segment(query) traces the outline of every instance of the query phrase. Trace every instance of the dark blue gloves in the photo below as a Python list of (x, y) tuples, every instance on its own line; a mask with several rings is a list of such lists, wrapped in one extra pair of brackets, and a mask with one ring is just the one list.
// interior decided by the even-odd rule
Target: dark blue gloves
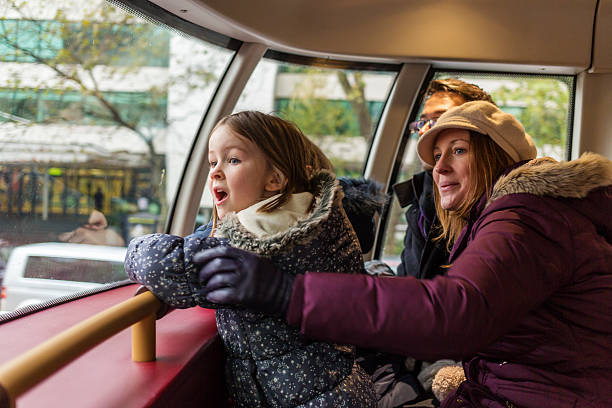
[(199, 278), (203, 287), (200, 293), (209, 301), (217, 304), (232, 305), (239, 305), (269, 314), (285, 316), (288, 308), (293, 288), (295, 276), (285, 273), (279, 272), (269, 260), (246, 251), (227, 246), (220, 246), (205, 250), (194, 255), (193, 261), (200, 266)]

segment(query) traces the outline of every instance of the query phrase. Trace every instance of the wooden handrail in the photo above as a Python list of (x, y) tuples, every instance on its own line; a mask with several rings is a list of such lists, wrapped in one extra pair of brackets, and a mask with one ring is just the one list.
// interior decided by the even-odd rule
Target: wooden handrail
[(0, 384), (10, 399), (10, 405), (14, 406), (15, 399), (78, 357), (97, 345), (133, 324), (132, 356), (134, 361), (151, 361), (155, 359), (155, 315), (162, 304), (151, 292), (145, 292), (103, 311), (59, 334), (8, 362), (0, 366)]

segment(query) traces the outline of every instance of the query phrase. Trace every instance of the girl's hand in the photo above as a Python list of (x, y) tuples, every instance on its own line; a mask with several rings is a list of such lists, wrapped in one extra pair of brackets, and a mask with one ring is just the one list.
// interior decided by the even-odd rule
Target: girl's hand
[(277, 271), (273, 264), (267, 259), (246, 251), (227, 246), (220, 246), (199, 252), (193, 258), (194, 263), (202, 265), (198, 276), (203, 287), (200, 294), (213, 303), (229, 305), (240, 305), (267, 313), (285, 316), (292, 293), (294, 276)]

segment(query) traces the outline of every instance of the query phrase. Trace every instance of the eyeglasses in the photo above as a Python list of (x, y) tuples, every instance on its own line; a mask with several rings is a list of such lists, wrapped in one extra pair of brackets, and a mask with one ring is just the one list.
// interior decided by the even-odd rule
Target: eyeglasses
[(427, 126), (430, 128), (434, 126), (437, 120), (438, 119), (423, 119), (409, 123), (409, 129), (413, 132), (419, 132), (424, 128)]

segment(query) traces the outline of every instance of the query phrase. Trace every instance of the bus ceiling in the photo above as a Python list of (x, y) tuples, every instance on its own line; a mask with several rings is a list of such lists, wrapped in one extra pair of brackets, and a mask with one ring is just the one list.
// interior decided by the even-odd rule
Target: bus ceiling
[[(466, 0), (459, 2), (452, 0), (425, 1), (421, 0), (350, 0), (338, 1), (318, 0), (264, 0), (253, 2), (243, 2), (223, 0), (151, 0), (157, 5), (182, 19), (240, 41), (261, 43), (277, 51), (329, 58), (387, 62), (423, 62), (446, 68), (574, 74), (587, 70), (594, 73), (612, 73), (612, 49), (606, 42), (612, 35), (612, 0)], [(129, 4), (143, 2), (139, 0), (120, 0)]]

